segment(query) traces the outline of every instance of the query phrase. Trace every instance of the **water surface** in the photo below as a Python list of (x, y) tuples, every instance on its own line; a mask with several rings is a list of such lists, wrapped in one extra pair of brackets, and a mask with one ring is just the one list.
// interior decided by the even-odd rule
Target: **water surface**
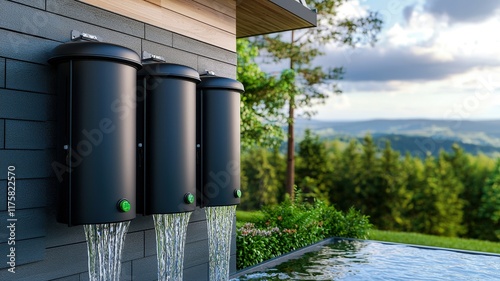
[(500, 280), (500, 256), (470, 254), (444, 250), (438, 250), (366, 241), (342, 241), (319, 247), (319, 251), (307, 253), (298, 258), (287, 261), (265, 271), (245, 275), (233, 280), (325, 280), (451, 280)]

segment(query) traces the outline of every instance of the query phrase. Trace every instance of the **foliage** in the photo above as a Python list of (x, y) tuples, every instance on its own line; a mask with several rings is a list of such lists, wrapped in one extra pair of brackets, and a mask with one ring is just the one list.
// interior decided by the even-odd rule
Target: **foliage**
[(247, 200), (243, 200), (239, 206), (243, 210), (252, 210), (259, 209), (262, 205), (275, 204), (284, 198), (284, 183), (286, 164), (283, 156), (277, 149), (272, 152), (262, 148), (255, 148), (242, 151), (241, 157), (241, 188), (244, 194), (252, 195)]
[[(243, 143), (248, 144), (248, 140), (253, 139), (258, 143), (280, 136), (280, 131), (272, 122), (286, 120), (289, 126), (288, 131), (288, 146), (286, 191), (293, 199), (293, 192), (295, 164), (293, 126), (295, 115), (294, 108), (302, 108), (302, 115), (309, 116), (315, 113), (309, 108), (313, 105), (323, 103), (330, 94), (337, 94), (342, 93), (335, 82), (343, 77), (344, 71), (341, 66), (331, 66), (325, 69), (321, 66), (313, 66), (314, 59), (325, 54), (322, 50), (324, 45), (333, 43), (340, 46), (356, 47), (365, 44), (375, 44), (382, 22), (377, 13), (369, 12), (367, 16), (353, 17), (348, 17), (338, 14), (339, 8), (349, 0), (310, 0), (308, 5), (317, 12), (317, 27), (303, 30), (259, 36), (251, 39), (252, 44), (265, 52), (265, 62), (280, 63), (286, 63), (289, 67), (281, 73), (281, 77), (275, 80), (264, 76), (259, 72), (252, 76), (252, 70), (255, 70), (255, 63), (252, 58), (255, 53), (252, 48), (247, 45), (239, 45), (238, 54), (243, 58), (238, 60), (238, 79), (245, 80), (244, 85), (248, 85), (252, 96), (244, 98), (242, 111)], [(281, 89), (287, 89), (274, 95), (261, 90), (267, 87), (272, 91), (275, 81), (283, 82)], [(288, 114), (284, 116), (283, 111), (286, 106), (288, 110)], [(311, 185), (316, 184), (313, 179), (308, 179)], [(274, 120), (265, 120), (265, 116)], [(269, 115), (261, 115), (262, 111)], [(252, 87), (256, 88), (255, 95)]]
[(365, 238), (371, 226), (367, 217), (352, 209), (346, 213), (336, 210), (333, 206), (329, 206), (324, 203), (317, 201), (312, 204), (303, 201), (300, 192), (293, 201), (288, 198), (281, 204), (263, 208), (262, 215), (249, 219), (255, 223), (248, 222), (237, 229), (237, 267), (241, 269), (305, 246), (312, 244), (326, 238), (334, 236), (341, 237)]
[[(482, 154), (475, 156), (464, 152), (462, 148), (455, 145), (450, 153), (442, 151), (435, 157), (429, 153), (424, 159), (407, 154), (402, 156), (391, 148), (390, 141), (381, 150), (368, 134), (362, 141), (351, 140), (348, 144), (337, 141), (324, 141), (309, 131), (303, 140), (298, 143), (297, 172), (297, 185), (303, 192), (304, 201), (312, 203), (318, 199), (333, 205), (339, 210), (346, 212), (352, 207), (369, 216), (371, 221), (378, 229), (424, 233), (452, 237), (462, 237), (500, 241), (500, 159), (495, 168), (495, 161)], [(267, 199), (260, 196), (245, 197), (242, 201), (244, 206), (257, 206), (248, 209), (259, 209), (268, 202), (282, 202), (283, 193), (274, 193), (277, 189), (282, 190), (284, 174), (285, 157), (276, 151), (256, 149), (263, 155), (256, 157), (248, 151), (243, 153), (243, 160), (247, 157), (255, 161), (242, 161), (242, 171), (245, 176), (250, 175), (249, 171), (266, 168), (276, 181), (263, 180), (267, 184), (259, 184), (255, 194), (267, 194)], [(266, 193), (267, 188), (272, 191)]]
[[(254, 149), (245, 154), (244, 153), (241, 160), (242, 164), (245, 168), (243, 171), (241, 189), (244, 194), (250, 194), (254, 200), (243, 201), (240, 207), (243, 209), (258, 209), (263, 205), (276, 204), (278, 201), (275, 196), (279, 191), (281, 186), (276, 173), (276, 169), (270, 164), (270, 156), (265, 149)], [(259, 165), (254, 165), (255, 163), (259, 163)]]
[[(380, 150), (368, 134), (361, 142), (353, 140), (346, 144), (335, 141), (324, 141), (309, 131), (298, 145), (297, 178), (301, 192), (292, 200), (288, 197), (278, 205), (268, 202), (280, 202), (284, 194), (275, 192), (281, 189), (285, 172), (284, 167), (285, 157), (276, 150), (271, 151), (259, 148), (249, 149), (243, 153), (242, 170), (248, 184), (252, 183), (255, 187), (246, 186), (256, 195), (242, 199), (242, 207), (262, 209), (257, 217), (246, 218), (253, 224), (239, 225), (237, 238), (238, 248), (238, 268), (245, 267), (310, 244), (327, 237), (335, 236), (365, 238), (371, 225), (364, 214), (370, 217), (371, 222), (379, 229), (422, 233), (401, 234), (392, 232), (376, 231), (372, 239), (483, 251), (490, 251), (499, 244), (470, 240), (461, 240), (452, 237), (464, 237), (500, 241), (500, 160), (496, 162), (482, 154), (475, 156), (465, 153), (461, 147), (455, 145), (450, 153), (442, 151), (436, 157), (429, 153), (424, 159), (407, 154), (402, 156), (391, 148), (390, 142), (386, 142), (384, 148)], [(448, 238), (441, 239), (422, 234), (440, 235)], [(263, 177), (261, 181), (248, 177)], [(330, 202), (334, 207), (323, 202)]]
[(281, 235), (290, 235), (287, 233), (282, 231), (277, 228), (257, 229), (253, 223), (245, 223), (243, 226), (237, 229), (236, 243), (237, 245), (237, 269), (241, 269), (264, 261), (281, 254), (281, 250), (280, 243), (278, 239)]
[(328, 187), (328, 183), (327, 176), (332, 172), (333, 168), (329, 162), (326, 147), (323, 142), (320, 141), (318, 136), (313, 136), (310, 130), (306, 130), (304, 139), (299, 144), (298, 162), (296, 168), (296, 174), (298, 178), (302, 179), (299, 184), (306, 197), (319, 199), (324, 202), (328, 202), (329, 200), (327, 193)]
[(490, 240), (500, 240), (500, 160), (498, 160), (495, 170), (490, 178), (489, 178), (482, 191), (480, 202), (481, 202), (478, 212), (478, 219), (481, 224), (482, 231), (480, 234), (480, 238)]
[[(309, 107), (315, 103), (322, 102), (329, 95), (324, 91), (320, 90), (319, 84), (325, 83), (332, 88), (328, 92), (341, 93), (336, 84), (331, 82), (342, 78), (343, 70), (341, 66), (324, 69), (319, 66), (313, 66), (314, 59), (325, 54), (321, 47), (327, 44), (335, 44), (339, 46), (356, 47), (367, 44), (374, 44), (377, 40), (377, 34), (381, 31), (382, 21), (377, 13), (369, 12), (367, 16), (353, 17), (344, 17), (338, 14), (339, 7), (350, 0), (333, 0), (329, 1), (313, 0), (308, 2), (309, 7), (316, 10), (318, 26), (314, 28), (292, 31), (291, 38), (289, 32), (259, 36), (252, 39), (253, 44), (266, 52), (267, 61), (274, 63), (287, 62), (291, 69), (299, 79), (299, 85), (300, 91), (293, 92), (290, 96), (295, 107)], [(306, 115), (312, 113), (305, 111)]]
[[(455, 174), (460, 178), (464, 186), (464, 191), (461, 197), (464, 201), (464, 223), (467, 233), (463, 236), (480, 239), (495, 240), (490, 234), (491, 221), (486, 217), (484, 213), (480, 213), (481, 207), (484, 203), (482, 199), (488, 184), (494, 182), (495, 161), (487, 156), (481, 154), (475, 157), (469, 154), (466, 154), (460, 151), (461, 157), (469, 159), (461, 163), (455, 160), (456, 164), (452, 164), (455, 170)], [(500, 201), (497, 201), (496, 205), (500, 205)]]
[(284, 134), (281, 126), (286, 122), (286, 117), (282, 109), (286, 102), (286, 95), (294, 83), (295, 79), (294, 73), (286, 70), (282, 72), (280, 77), (274, 77), (267, 74), (261, 70), (255, 60), (259, 53), (258, 47), (250, 45), (248, 39), (238, 39), (237, 44), (238, 59), (237, 76), (238, 80), (245, 86), (245, 92), (241, 97), (241, 105), (240, 112), (241, 124), (240, 128), (241, 132), (241, 142), (243, 147), (251, 147), (255, 145), (260, 145), (266, 147), (276, 147), (280, 145), (284, 137)]

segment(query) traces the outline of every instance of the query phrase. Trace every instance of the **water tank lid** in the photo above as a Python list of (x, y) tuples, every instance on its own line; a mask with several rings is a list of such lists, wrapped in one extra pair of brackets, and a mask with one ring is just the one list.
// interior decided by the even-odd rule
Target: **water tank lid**
[(143, 68), (138, 72), (138, 76), (142, 77), (144, 76), (175, 77), (188, 79), (193, 80), (197, 83), (201, 82), (199, 73), (194, 69), (190, 67), (184, 65), (169, 63), (146, 63), (148, 64), (143, 64)]
[(139, 55), (131, 49), (118, 45), (109, 43), (86, 41), (78, 41), (76, 42), (70, 42), (62, 44), (54, 48), (52, 56), (48, 60), (49, 63), (54, 64), (73, 59), (94, 59), (113, 60), (121, 62), (128, 63), (137, 68), (141, 68), (141, 61)]
[(228, 89), (237, 91), (241, 93), (245, 92), (243, 84), (236, 80), (230, 78), (222, 77), (211, 75), (203, 75), (202, 74), (201, 79), (202, 83), (198, 84), (198, 88), (205, 89)]

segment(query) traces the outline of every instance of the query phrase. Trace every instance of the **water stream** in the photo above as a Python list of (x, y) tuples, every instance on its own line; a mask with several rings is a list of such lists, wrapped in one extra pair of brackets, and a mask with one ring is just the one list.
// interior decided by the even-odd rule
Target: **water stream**
[(88, 254), (89, 279), (92, 281), (116, 281), (120, 279), (121, 269), (121, 256), (126, 234), (130, 223), (130, 221), (116, 223), (100, 224), (84, 225), (84, 229), (87, 240)]
[(207, 220), (209, 248), (209, 280), (224, 281), (229, 280), (229, 263), (230, 259), (231, 237), (236, 207), (236, 205), (231, 206), (209, 207), (205, 208)]
[(163, 214), (153, 215), (156, 234), (157, 246), (158, 272), (158, 280), (162, 281), (173, 280), (183, 280), (183, 273), (184, 251), (186, 233), (191, 213), (192, 212), (183, 212), (185, 213), (167, 214)]

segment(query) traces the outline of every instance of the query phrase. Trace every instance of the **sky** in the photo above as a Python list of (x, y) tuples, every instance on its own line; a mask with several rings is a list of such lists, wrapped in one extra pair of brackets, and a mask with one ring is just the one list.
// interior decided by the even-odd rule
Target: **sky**
[(344, 94), (330, 96), (325, 105), (312, 108), (318, 113), (312, 118), (323, 120), (409, 119), (413, 118), (474, 120), (483, 119), (500, 119), (500, 0), (352, 0), (342, 7), (340, 13), (347, 16), (367, 15), (367, 11), (378, 11), (384, 22), (378, 41), (374, 47), (344, 48), (332, 44), (325, 47), (326, 55), (316, 60), (313, 65), (334, 66), (343, 66), (346, 72), (344, 79), (338, 83)]

